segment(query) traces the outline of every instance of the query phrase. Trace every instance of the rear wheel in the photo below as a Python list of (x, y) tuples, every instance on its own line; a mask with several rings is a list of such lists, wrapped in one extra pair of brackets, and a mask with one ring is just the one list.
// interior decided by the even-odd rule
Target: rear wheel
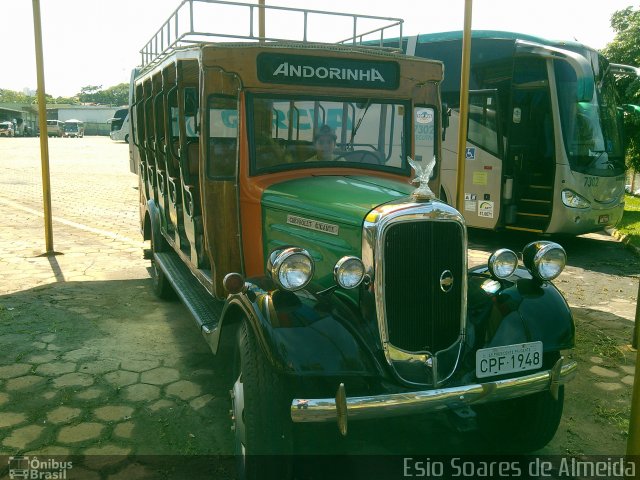
[(274, 479), (287, 480), (291, 475), (292, 429), (289, 411), (290, 400), (287, 395), (285, 383), (281, 377), (275, 373), (262, 353), (250, 326), (244, 320), (238, 330), (238, 344), (233, 376), (234, 382), (231, 392), (232, 402), (233, 427), (235, 438), (235, 452), (238, 465), (239, 478), (243, 480)]
[(175, 297), (175, 293), (164, 272), (157, 263), (155, 259), (155, 253), (163, 251), (166, 246), (166, 242), (164, 238), (156, 239), (154, 234), (152, 232), (151, 239), (151, 273), (153, 292), (158, 298), (165, 299), (171, 299)]

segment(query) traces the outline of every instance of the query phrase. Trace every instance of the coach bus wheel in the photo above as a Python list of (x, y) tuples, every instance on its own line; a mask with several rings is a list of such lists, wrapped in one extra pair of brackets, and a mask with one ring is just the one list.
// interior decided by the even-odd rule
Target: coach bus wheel
[(267, 360), (262, 353), (250, 326), (244, 320), (238, 330), (237, 349), (234, 364), (234, 383), (230, 392), (232, 403), (232, 427), (235, 438), (234, 444), (239, 476), (240, 480), (277, 479), (290, 479), (291, 473), (292, 429), (289, 410), (290, 400), (286, 395), (284, 382), (271, 368)]
[(151, 275), (153, 291), (156, 296), (161, 299), (171, 299), (175, 297), (175, 293), (165, 274), (155, 260), (155, 253), (162, 250), (162, 242), (155, 239), (153, 233), (151, 236)]

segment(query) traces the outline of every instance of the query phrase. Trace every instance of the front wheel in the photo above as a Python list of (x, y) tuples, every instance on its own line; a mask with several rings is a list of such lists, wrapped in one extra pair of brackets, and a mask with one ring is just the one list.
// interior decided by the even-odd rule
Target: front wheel
[(243, 321), (238, 330), (238, 338), (236, 359), (234, 363), (233, 386), (231, 392), (233, 429), (235, 437), (235, 452), (238, 465), (239, 478), (243, 480), (274, 479), (286, 480), (291, 477), (292, 429), (289, 410), (290, 399), (286, 392), (285, 383), (281, 377), (275, 373), (262, 353), (253, 332), (247, 322)]
[(480, 429), (492, 446), (498, 451), (506, 453), (526, 453), (541, 449), (553, 438), (558, 428), (562, 414), (564, 399), (564, 387), (561, 386), (558, 393), (558, 400), (554, 399), (548, 390), (523, 397), (485, 405), (477, 406), (478, 422)]

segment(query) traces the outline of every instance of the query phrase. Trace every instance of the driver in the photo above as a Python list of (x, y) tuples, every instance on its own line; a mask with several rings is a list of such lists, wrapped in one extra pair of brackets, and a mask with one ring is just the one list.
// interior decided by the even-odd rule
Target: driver
[(323, 125), (316, 133), (314, 137), (314, 145), (316, 152), (314, 155), (306, 160), (308, 162), (334, 160), (337, 158), (334, 152), (336, 147), (336, 135), (331, 127), (327, 125)]

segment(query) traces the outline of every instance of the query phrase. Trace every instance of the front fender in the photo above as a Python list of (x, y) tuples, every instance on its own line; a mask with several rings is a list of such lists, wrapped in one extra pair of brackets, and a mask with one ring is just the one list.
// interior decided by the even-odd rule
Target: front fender
[[(471, 318), (475, 333), (475, 347), (482, 348), (537, 341), (542, 341), (544, 352), (551, 352), (574, 347), (575, 327), (571, 311), (563, 296), (552, 283), (540, 283), (533, 279), (526, 269), (518, 268), (512, 277), (502, 282), (499, 290), (491, 294), (481, 291), (481, 282), (469, 282), (470, 292), (469, 298), (483, 298), (483, 301), (476, 300), (477, 304), (486, 307), (478, 310), (483, 313)], [(482, 275), (486, 273), (486, 266), (471, 270), (472, 275)], [(475, 306), (469, 305), (470, 312)], [(487, 274), (486, 279), (490, 278)]]
[(268, 278), (247, 279), (245, 292), (228, 296), (221, 318), (219, 331), (223, 332), (234, 322), (240, 320), (242, 315), (249, 323), (266, 357), (276, 370), (288, 375), (305, 376), (380, 376), (381, 369), (374, 360), (374, 356), (355, 326), (361, 323), (356, 312), (349, 308), (333, 293), (319, 295), (308, 290), (292, 292), (281, 290)]

